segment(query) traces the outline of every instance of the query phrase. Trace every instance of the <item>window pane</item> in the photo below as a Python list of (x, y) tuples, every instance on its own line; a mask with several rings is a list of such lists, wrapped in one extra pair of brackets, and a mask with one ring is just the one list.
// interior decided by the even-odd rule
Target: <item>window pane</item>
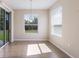
[(25, 32), (28, 33), (34, 33), (38, 32), (38, 17), (37, 17), (34, 15), (28, 14), (30, 15), (24, 15), (25, 23)]
[(62, 7), (57, 8), (54, 12), (53, 17), (54, 23), (53, 21), (54, 25), (62, 25)]
[(62, 34), (62, 7), (60, 7), (56, 8), (53, 12), (53, 20), (52, 18), (53, 22), (52, 20), (53, 25), (51, 26), (53, 26), (52, 31), (53, 29), (53, 33), (51, 34), (54, 34), (58, 36), (61, 36)]
[(5, 43), (5, 21), (4, 23), (5, 19), (5, 12), (1, 7), (0, 10), (0, 47), (2, 47)]
[(54, 34), (60, 36), (62, 35), (62, 25), (54, 25)]

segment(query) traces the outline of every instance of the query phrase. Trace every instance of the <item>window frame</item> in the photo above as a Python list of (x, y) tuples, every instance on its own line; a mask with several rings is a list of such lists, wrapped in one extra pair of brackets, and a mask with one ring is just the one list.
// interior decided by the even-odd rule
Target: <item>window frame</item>
[[(62, 17), (63, 11), (61, 10), (63, 10), (62, 6), (59, 6), (53, 10), (51, 16), (52, 20), (51, 18), (51, 34), (59, 37), (62, 37)], [(60, 34), (56, 32), (55, 31), (55, 26), (61, 26), (61, 33)], [(60, 21), (59, 24), (54, 23), (55, 21), (55, 19)], [(61, 12), (61, 16), (58, 15), (60, 15), (60, 14)], [(58, 18), (60, 17), (60, 19)], [(57, 22), (58, 22), (58, 21), (57, 20)]]
[[(25, 20), (25, 15), (27, 17), (27, 15), (32, 16), (32, 17), (36, 17), (37, 18), (37, 24), (27, 24), (25, 22), (24, 27), (25, 25), (37, 26), (36, 32), (26, 32), (27, 30), (25, 29), (25, 33), (27, 33), (27, 34), (37, 34), (38, 33), (38, 15), (37, 14), (26, 14), (24, 15), (24, 20)], [(25, 28), (25, 27), (24, 28)]]

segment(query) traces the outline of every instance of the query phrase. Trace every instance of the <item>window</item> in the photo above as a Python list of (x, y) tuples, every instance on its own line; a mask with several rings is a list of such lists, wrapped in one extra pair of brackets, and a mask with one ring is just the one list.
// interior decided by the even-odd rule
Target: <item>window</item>
[(51, 23), (53, 27), (52, 28), (52, 34), (59, 36), (62, 36), (62, 7), (60, 7), (56, 8), (53, 12), (52, 18), (53, 17), (51, 20), (53, 20), (51, 22), (53, 23)]
[(25, 25), (25, 32), (28, 33), (37, 33), (38, 31), (38, 17), (36, 15), (28, 14), (26, 15), (24, 15)]

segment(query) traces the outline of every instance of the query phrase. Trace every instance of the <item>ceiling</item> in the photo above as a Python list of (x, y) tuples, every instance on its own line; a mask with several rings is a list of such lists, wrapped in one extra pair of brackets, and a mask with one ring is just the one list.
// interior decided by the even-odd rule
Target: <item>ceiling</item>
[[(32, 9), (48, 9), (50, 6), (52, 6), (57, 0), (32, 0), (32, 2), (31, 2), (31, 0), (2, 0), (3, 2), (6, 3), (9, 7), (11, 7), (12, 9), (31, 9), (32, 8)], [(31, 4), (32, 3), (32, 4)]]

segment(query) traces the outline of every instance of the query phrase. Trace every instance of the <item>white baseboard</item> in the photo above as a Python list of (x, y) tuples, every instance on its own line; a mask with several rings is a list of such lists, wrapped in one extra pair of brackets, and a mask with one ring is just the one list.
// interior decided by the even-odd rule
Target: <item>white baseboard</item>
[(48, 41), (54, 45), (62, 51), (72, 58), (75, 58), (73, 56), (69, 54), (69, 53), (59, 46), (53, 42), (52, 41)]
[(14, 39), (14, 41), (49, 41), (46, 39)]
[(15, 41), (13, 40), (9, 41), (12, 43)]

